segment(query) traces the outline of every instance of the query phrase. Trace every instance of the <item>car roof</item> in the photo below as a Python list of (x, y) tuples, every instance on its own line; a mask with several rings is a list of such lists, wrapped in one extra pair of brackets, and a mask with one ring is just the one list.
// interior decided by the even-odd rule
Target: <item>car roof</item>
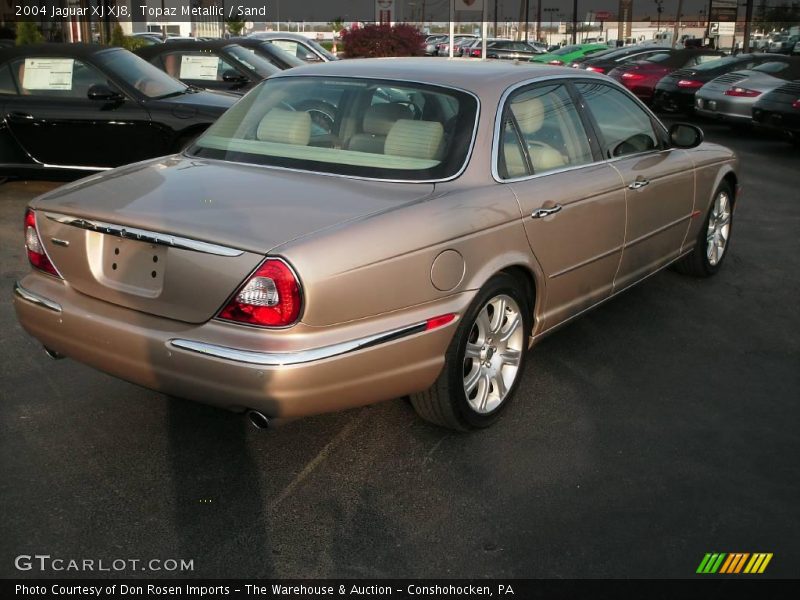
[(311, 75), (320, 76), (367, 78), (406, 81), (445, 86), (471, 91), (479, 96), (486, 94), (492, 95), (499, 88), (504, 89), (516, 83), (539, 77), (566, 75), (577, 77), (589, 77), (608, 80), (604, 77), (587, 71), (577, 71), (571, 68), (516, 61), (480, 61), (462, 58), (427, 58), (372, 58), (311, 64), (294, 68), (275, 75), (271, 78)]
[(298, 33), (278, 31), (279, 32), (255, 32), (246, 37), (248, 37), (265, 40), (270, 39), (289, 39), (299, 41), (309, 41), (309, 37)]
[(42, 43), (36, 44), (10, 47), (0, 49), (0, 59), (5, 60), (20, 56), (37, 55), (62, 56), (67, 57), (84, 58), (89, 57), (103, 51), (125, 51), (122, 48), (97, 44), (77, 43)]
[(177, 41), (150, 46), (141, 49), (141, 54), (156, 54), (169, 52), (173, 52), (177, 50), (219, 50), (228, 46), (235, 45), (236, 42), (226, 39), (216, 39), (214, 40), (195, 40)]

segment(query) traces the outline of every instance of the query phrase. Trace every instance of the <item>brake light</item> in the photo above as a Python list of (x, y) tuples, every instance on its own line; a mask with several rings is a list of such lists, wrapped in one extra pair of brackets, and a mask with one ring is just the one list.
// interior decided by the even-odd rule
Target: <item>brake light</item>
[(728, 96), (739, 97), (746, 97), (750, 98), (759, 96), (762, 93), (759, 91), (734, 86), (725, 91), (724, 95)]
[(290, 267), (280, 259), (267, 259), (237, 292), (233, 298), (219, 314), (219, 318), (240, 323), (270, 327), (284, 327), (292, 324), (298, 319), (301, 306), (300, 284)]
[(25, 215), (25, 244), (29, 261), (33, 267), (51, 275), (60, 278), (61, 277), (50, 260), (45, 251), (39, 235), (34, 210), (27, 209)]
[(481, 50), (479, 49), (473, 49), (471, 52), (471, 56), (476, 57), (480, 57), (481, 55)]
[(679, 88), (690, 89), (697, 89), (703, 86), (705, 84), (699, 81), (693, 80), (680, 80), (676, 83)]
[(559, 66), (564, 64), (563, 61), (556, 59), (549, 61), (547, 64)]
[(586, 70), (599, 73), (603, 73), (606, 71), (603, 68), (594, 66), (590, 66), (586, 67)]
[(796, 109), (800, 109), (800, 98), (799, 98), (792, 103), (792, 108)]

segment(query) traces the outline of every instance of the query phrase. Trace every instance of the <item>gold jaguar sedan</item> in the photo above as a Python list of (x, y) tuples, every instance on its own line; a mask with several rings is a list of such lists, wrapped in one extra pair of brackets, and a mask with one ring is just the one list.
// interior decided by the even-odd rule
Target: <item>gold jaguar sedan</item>
[(365, 59), (301, 67), (274, 76), (244, 97), (181, 154), (129, 165), (67, 185), (32, 201), (24, 219), (25, 241), (33, 271), (15, 285), (15, 306), (20, 323), (55, 357), (66, 356), (145, 387), (250, 414), (254, 424), (359, 406), (408, 394), (421, 417), (440, 425), (463, 430), (491, 425), (508, 404), (520, 382), (528, 350), (544, 335), (670, 264), (693, 276), (711, 276), (720, 269), (728, 250), (738, 188), (734, 153), (703, 140), (702, 132), (691, 124), (666, 127), (638, 100), (613, 80), (587, 71), (512, 63), (418, 59)]

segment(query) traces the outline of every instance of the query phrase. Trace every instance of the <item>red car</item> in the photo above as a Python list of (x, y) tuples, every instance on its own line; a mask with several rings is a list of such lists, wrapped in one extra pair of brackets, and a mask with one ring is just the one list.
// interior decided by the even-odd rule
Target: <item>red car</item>
[(625, 64), (610, 71), (608, 75), (620, 82), (643, 101), (648, 103), (652, 100), (657, 83), (665, 76), (678, 69), (695, 66), (725, 56), (724, 52), (716, 50), (701, 48), (688, 48), (684, 49), (667, 49), (644, 60)]

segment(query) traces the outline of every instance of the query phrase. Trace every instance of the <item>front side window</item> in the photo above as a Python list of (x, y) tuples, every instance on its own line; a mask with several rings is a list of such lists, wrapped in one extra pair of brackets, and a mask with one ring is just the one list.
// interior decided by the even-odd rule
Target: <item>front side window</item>
[(11, 73), (15, 79), (22, 95), (43, 96), (62, 98), (75, 98), (86, 99), (90, 88), (94, 85), (109, 85), (107, 78), (98, 70), (82, 61), (71, 58), (57, 57), (31, 57), (14, 60), (10, 63)]
[(660, 143), (650, 118), (646, 111), (624, 92), (604, 83), (582, 82), (576, 84), (599, 129), (604, 156), (608, 158), (613, 158), (653, 150), (659, 147)]
[(269, 79), (231, 108), (198, 139), (189, 151), (196, 156), (360, 177), (414, 181), (438, 180), (452, 177), (461, 170), (469, 153), (477, 115), (477, 100), (465, 92), (431, 85), (359, 78), (290, 76)]
[(585, 129), (565, 85), (557, 84), (523, 89), (511, 95), (503, 114), (498, 172), (502, 178), (507, 179), (540, 173), (591, 163), (594, 159)]

